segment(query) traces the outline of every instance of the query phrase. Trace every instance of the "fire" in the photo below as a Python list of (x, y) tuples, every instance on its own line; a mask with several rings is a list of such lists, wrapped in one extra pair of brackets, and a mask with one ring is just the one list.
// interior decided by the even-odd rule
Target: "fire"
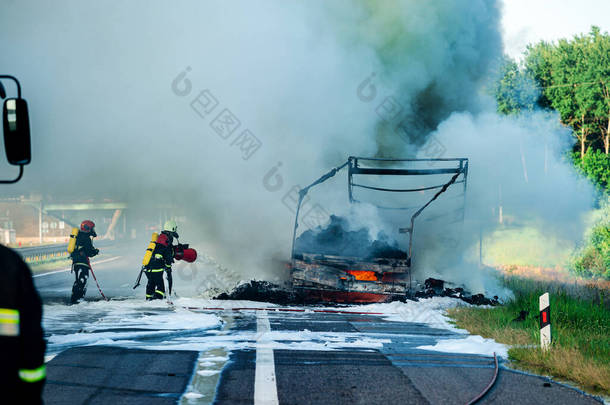
[(352, 275), (357, 279), (355, 280), (370, 281), (377, 281), (378, 279), (377, 274), (373, 271), (348, 270), (347, 273)]

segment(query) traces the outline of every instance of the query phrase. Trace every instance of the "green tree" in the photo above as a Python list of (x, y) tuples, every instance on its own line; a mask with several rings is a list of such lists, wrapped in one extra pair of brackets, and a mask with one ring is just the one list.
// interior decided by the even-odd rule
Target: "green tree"
[(506, 58), (501, 65), (499, 78), (495, 83), (494, 90), (494, 94), (497, 101), (497, 111), (502, 114), (517, 114), (524, 110), (531, 111), (536, 107), (536, 103), (540, 96), (540, 92), (536, 83), (528, 73), (519, 68), (519, 65), (512, 59)]
[(515, 114), (536, 108), (557, 110), (562, 123), (572, 128), (577, 144), (578, 155), (574, 162), (579, 169), (599, 187), (607, 192), (609, 172), (608, 159), (610, 155), (610, 35), (593, 26), (588, 34), (575, 36), (570, 39), (562, 39), (554, 43), (542, 41), (527, 47), (521, 65), (510, 59), (505, 59), (501, 67), (499, 77), (495, 83), (494, 90), (498, 112), (505, 114)]
[(583, 62), (581, 46), (572, 41), (560, 40), (549, 57), (550, 71), (551, 80), (549, 85), (545, 87), (544, 91), (553, 108), (559, 112), (562, 122), (572, 127), (575, 135), (580, 144), (581, 159), (586, 151), (588, 135), (591, 127), (587, 125), (588, 111), (586, 86), (581, 85), (583, 78), (582, 74), (586, 68)]
[[(555, 48), (552, 44), (544, 41), (542, 41), (535, 45), (528, 45), (524, 54), (524, 69), (530, 77), (532, 77), (541, 90), (547, 88), (553, 84), (551, 73), (552, 71), (551, 62)], [(547, 97), (545, 92), (541, 92), (537, 101), (538, 106), (543, 109), (552, 109), (551, 102)]]
[(583, 158), (580, 158), (579, 154), (575, 153), (573, 157), (574, 164), (583, 175), (590, 179), (592, 183), (598, 187), (599, 191), (606, 194), (610, 193), (610, 155), (604, 153), (600, 150), (593, 150), (589, 149)]
[(608, 34), (602, 34), (598, 27), (593, 27), (590, 34), (590, 42), (587, 57), (589, 61), (590, 68), (588, 72), (587, 81), (595, 83), (597, 87), (595, 95), (596, 102), (593, 113), (601, 135), (602, 144), (605, 154), (610, 154), (610, 38)]
[(558, 111), (564, 124), (571, 126), (579, 143), (581, 159), (589, 146), (604, 145), (604, 152), (608, 154), (610, 147), (610, 95), (608, 87), (610, 80), (610, 36), (606, 33), (602, 34), (598, 27), (592, 27), (590, 34), (576, 36), (569, 40), (563, 39), (554, 44), (543, 42), (528, 47), (525, 56), (525, 68), (543, 89), (543, 95), (537, 103), (544, 107), (550, 107)]

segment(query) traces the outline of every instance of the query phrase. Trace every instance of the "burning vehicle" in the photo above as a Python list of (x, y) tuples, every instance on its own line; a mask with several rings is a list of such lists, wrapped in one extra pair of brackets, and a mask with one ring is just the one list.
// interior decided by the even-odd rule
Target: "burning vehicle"
[[(460, 198), (458, 221), (463, 221), (467, 186), (468, 158), (414, 159), (397, 159), (350, 157), (345, 163), (333, 169), (308, 186), (300, 190), (294, 225), (290, 266), (292, 287), (305, 297), (313, 301), (323, 301), (349, 303), (385, 302), (410, 296), (412, 281), (413, 242), (416, 231), (416, 219), (444, 193), (451, 188), (458, 188), (460, 194), (452, 198)], [(406, 204), (391, 206), (373, 203), (379, 210), (392, 212), (401, 226), (398, 230), (400, 234), (406, 235), (403, 246), (380, 231), (374, 241), (369, 238), (367, 229), (349, 230), (345, 219), (331, 214), (329, 225), (323, 228), (310, 229), (297, 236), (300, 212), (304, 199), (312, 188), (330, 179), (347, 167), (349, 204), (362, 203), (356, 193), (362, 189), (371, 194), (387, 193), (407, 195)], [(362, 183), (362, 179), (375, 179), (377, 184)], [(393, 178), (389, 185), (382, 184), (387, 177)], [(442, 178), (431, 185), (430, 178)], [(388, 198), (396, 203), (396, 198)], [(443, 217), (443, 213), (434, 217)]]

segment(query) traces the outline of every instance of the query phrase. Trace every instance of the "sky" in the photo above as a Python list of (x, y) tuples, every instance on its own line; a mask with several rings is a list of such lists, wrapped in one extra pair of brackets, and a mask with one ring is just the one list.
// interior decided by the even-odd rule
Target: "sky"
[(529, 43), (534, 43), (541, 40), (552, 41), (562, 38), (571, 37), (576, 34), (587, 33), (592, 25), (600, 26), (602, 32), (606, 31), (610, 32), (610, 0), (504, 0), (504, 10), (502, 22), (505, 51), (509, 56), (518, 59)]

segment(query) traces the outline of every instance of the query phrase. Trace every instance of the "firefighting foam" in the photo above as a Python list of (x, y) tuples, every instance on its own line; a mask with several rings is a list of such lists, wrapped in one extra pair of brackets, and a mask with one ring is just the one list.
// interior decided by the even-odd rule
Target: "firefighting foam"
[[(198, 298), (181, 298), (175, 301), (175, 308), (169, 313), (166, 303), (158, 301), (146, 302), (139, 300), (85, 302), (73, 307), (61, 305), (45, 305), (44, 329), (50, 334), (47, 354), (52, 356), (70, 347), (89, 345), (117, 346), (155, 350), (194, 350), (204, 352), (218, 347), (228, 351), (255, 348), (257, 337), (256, 331), (241, 331), (228, 334), (225, 328), (232, 312), (242, 317), (255, 314), (257, 308), (280, 309), (277, 305), (259, 302), (206, 300)], [(441, 340), (438, 346), (424, 349), (444, 351), (452, 342), (460, 352), (485, 353), (491, 348), (503, 347), (490, 340), (473, 342), (469, 345), (468, 335), (454, 326), (445, 314), (446, 309), (469, 304), (446, 297), (437, 297), (422, 300), (360, 306), (356, 309), (346, 308), (347, 312), (355, 310), (364, 314), (369, 313), (382, 319), (394, 322), (415, 322), (458, 333), (453, 341)], [(267, 333), (273, 349), (300, 350), (343, 350), (351, 348), (366, 349), (380, 349), (388, 342), (383, 336), (377, 333), (331, 332), (276, 330)], [(224, 309), (227, 313), (199, 310), (195, 308), (211, 307)], [(442, 333), (433, 340), (443, 339)], [(315, 306), (305, 310), (316, 310)]]

